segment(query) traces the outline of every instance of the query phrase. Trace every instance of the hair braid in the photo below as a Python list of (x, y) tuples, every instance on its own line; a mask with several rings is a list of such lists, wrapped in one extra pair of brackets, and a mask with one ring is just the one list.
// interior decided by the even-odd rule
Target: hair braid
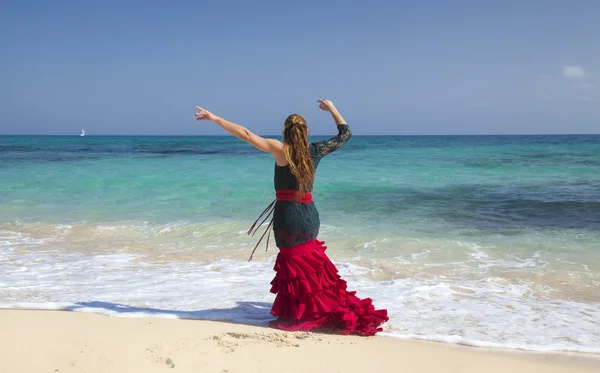
[(286, 119), (284, 131), (284, 153), (291, 172), (296, 178), (298, 183), (298, 189), (300, 193), (308, 191), (312, 186), (314, 174), (314, 165), (310, 154), (308, 140), (308, 133), (305, 120), (300, 116), (296, 114), (292, 114)]

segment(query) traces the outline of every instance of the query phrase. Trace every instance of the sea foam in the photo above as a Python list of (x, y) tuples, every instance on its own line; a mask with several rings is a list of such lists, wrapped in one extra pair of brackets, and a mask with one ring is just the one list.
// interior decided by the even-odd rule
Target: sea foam
[[(0, 258), (0, 308), (51, 309), (99, 313), (107, 316), (181, 318), (242, 322), (255, 325), (266, 325), (272, 318), (269, 312), (274, 296), (267, 291), (273, 275), (273, 255), (251, 262), (228, 259), (201, 261), (157, 261), (146, 255), (117, 253), (101, 255), (90, 255), (82, 253), (62, 253), (54, 251), (16, 252), (5, 251)], [(492, 277), (479, 280), (458, 280), (435, 276), (419, 279), (404, 278), (382, 281), (375, 280), (370, 269), (353, 263), (336, 262), (340, 272), (360, 297), (372, 297), (376, 307), (389, 309), (390, 320), (385, 326), (383, 335), (471, 345), (548, 351), (556, 350), (600, 353), (600, 314), (600, 304), (576, 302), (553, 297), (553, 290), (525, 281), (509, 281)]]

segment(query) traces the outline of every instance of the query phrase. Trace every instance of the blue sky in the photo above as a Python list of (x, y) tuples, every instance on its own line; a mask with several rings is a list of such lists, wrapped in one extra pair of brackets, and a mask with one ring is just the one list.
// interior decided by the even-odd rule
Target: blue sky
[(84, 1), (1, 1), (0, 5), (0, 134), (77, 134), (83, 126), (88, 134), (123, 134), (208, 135), (225, 133), (214, 124), (194, 121), (195, 104), (262, 134), (279, 134), (286, 115), (297, 112), (307, 118), (313, 134), (332, 134), (335, 130), (328, 116), (317, 109), (316, 100), (324, 97), (334, 101), (357, 135), (376, 134), (451, 134), (600, 133), (600, 1), (589, 0), (467, 1), (220, 1), (101, 1), (91, 5)]

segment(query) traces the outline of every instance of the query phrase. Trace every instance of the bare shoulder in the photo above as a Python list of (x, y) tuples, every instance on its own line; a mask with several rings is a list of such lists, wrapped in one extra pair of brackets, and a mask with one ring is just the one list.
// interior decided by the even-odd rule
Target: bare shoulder
[(249, 143), (259, 149), (265, 152), (273, 154), (283, 150), (283, 144), (278, 139), (265, 138), (255, 134), (250, 131), (245, 129), (243, 133), (239, 138)]
[(269, 139), (274, 141), (273, 147), (273, 151), (271, 153), (275, 159), (277, 164), (280, 166), (284, 166), (287, 165), (287, 161), (284, 150), (284, 145), (281, 141), (274, 139)]
[(271, 152), (273, 155), (280, 154), (284, 154), (284, 145), (280, 140), (276, 139), (267, 139), (268, 142), (269, 140)]
[(284, 145), (280, 140), (276, 139), (270, 139), (270, 138), (266, 140), (270, 142), (271, 142), (274, 147), (282, 150)]

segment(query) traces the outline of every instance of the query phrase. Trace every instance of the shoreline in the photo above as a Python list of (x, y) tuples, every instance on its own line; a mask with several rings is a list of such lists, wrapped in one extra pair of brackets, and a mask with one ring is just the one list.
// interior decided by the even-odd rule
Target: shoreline
[[(218, 309), (203, 311), (186, 311), (170, 310), (148, 307), (135, 307), (114, 303), (90, 304), (51, 302), (38, 303), (22, 302), (11, 304), (4, 304), (0, 300), (0, 311), (59, 312), (71, 312), (97, 315), (112, 318), (131, 318), (198, 321), (203, 322), (213, 322), (271, 329), (267, 326), (269, 320), (259, 317), (255, 314), (245, 318), (232, 318), (231, 314), (227, 317), (220, 317), (218, 313), (236, 310), (232, 308)], [(403, 334), (384, 328), (384, 331), (377, 333), (377, 337), (389, 338), (396, 340), (421, 342), (478, 349), (486, 349), (492, 351), (498, 351), (531, 353), (570, 354), (597, 357), (600, 361), (600, 347), (575, 347), (516, 345), (506, 345), (501, 343), (479, 340), (472, 340), (456, 335), (425, 335)], [(253, 303), (253, 308), (259, 305), (266, 308), (267, 303), (260, 303)]]
[(0, 372), (20, 373), (53, 372), (161, 372), (171, 368), (175, 372), (259, 372), (263, 373), (300, 372), (363, 372), (367, 371), (388, 372), (408, 371), (421, 372), (456, 371), (465, 372), (546, 372), (551, 373), (591, 372), (600, 370), (600, 356), (591, 353), (526, 351), (501, 348), (474, 347), (456, 344), (384, 336), (368, 337), (344, 336), (313, 333), (296, 333), (284, 332), (265, 327), (215, 321), (179, 319), (124, 317), (109, 317), (93, 313), (47, 310), (0, 309)]

